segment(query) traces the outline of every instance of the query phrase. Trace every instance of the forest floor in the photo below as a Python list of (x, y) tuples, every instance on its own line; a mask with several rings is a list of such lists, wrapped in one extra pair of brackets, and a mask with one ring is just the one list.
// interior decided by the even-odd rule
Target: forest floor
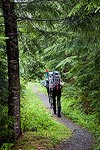
[(50, 112), (52, 117), (53, 117), (58, 121), (63, 124), (67, 127), (71, 129), (72, 133), (72, 137), (71, 138), (60, 142), (60, 144), (55, 147), (54, 150), (92, 150), (93, 138), (91, 133), (86, 129), (82, 127), (77, 125), (70, 120), (62, 114), (61, 115), (60, 119), (59, 117), (58, 119), (57, 115), (54, 115), (52, 109), (50, 107), (47, 94), (46, 94), (39, 92), (38, 93), (38, 89), (37, 86), (34, 86), (34, 91), (43, 102), (48, 111)]

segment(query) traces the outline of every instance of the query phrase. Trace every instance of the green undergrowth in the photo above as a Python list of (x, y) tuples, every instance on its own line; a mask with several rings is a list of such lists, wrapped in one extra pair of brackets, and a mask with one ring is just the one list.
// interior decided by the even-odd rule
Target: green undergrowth
[(94, 139), (96, 139), (95, 143), (96, 141), (95, 145), (96, 143), (96, 148), (93, 149), (95, 150), (99, 150), (100, 148), (100, 124), (98, 124), (98, 118), (96, 113), (88, 114), (88, 115), (81, 110), (83, 109), (81, 109), (79, 100), (75, 100), (74, 98), (64, 98), (63, 96), (62, 101), (62, 111), (64, 115), (65, 113), (65, 117), (66, 116), (74, 122), (88, 129), (96, 138)]
[(46, 109), (42, 102), (38, 97), (33, 91), (34, 85), (38, 87), (39, 87), (39, 91), (46, 92), (42, 85), (38, 83), (33, 83), (35, 84), (30, 83), (28, 85), (27, 83), (26, 89), (24, 93), (24, 97), (21, 100), (21, 127), (23, 132), (22, 136), (18, 141), (14, 147), (14, 150), (20, 149), (23, 150), (35, 150), (40, 148), (38, 147), (45, 149), (43, 150), (50, 148), (51, 146), (51, 148), (62, 140), (67, 139), (71, 136), (71, 133), (69, 129), (55, 120), (51, 116), (50, 114)]

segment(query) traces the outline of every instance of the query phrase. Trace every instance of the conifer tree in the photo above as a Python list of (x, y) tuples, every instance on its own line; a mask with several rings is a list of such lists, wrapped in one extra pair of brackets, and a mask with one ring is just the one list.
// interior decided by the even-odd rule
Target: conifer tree
[(14, 9), (14, 2), (10, 2), (10, 0), (6, 0), (2, 2), (3, 13), (4, 17), (5, 25), (5, 36), (9, 38), (7, 39), (6, 40), (6, 48), (7, 52), (8, 66), (8, 90), (9, 94), (8, 99), (8, 115), (12, 117), (13, 117), (14, 120), (11, 125), (10, 123), (9, 129), (13, 130), (12, 131), (12, 134), (10, 135), (11, 140), (16, 139), (20, 136), (21, 132), (20, 121), (20, 87), (19, 70), (19, 55), (18, 46), (17, 29), (17, 20), (16, 15)]

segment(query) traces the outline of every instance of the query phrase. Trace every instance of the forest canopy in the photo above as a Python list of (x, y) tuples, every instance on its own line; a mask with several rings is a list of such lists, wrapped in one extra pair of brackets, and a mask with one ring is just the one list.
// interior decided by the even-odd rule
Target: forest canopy
[[(0, 3), (0, 78), (0, 107), (1, 111), (0, 118), (0, 123), (2, 123), (6, 126), (0, 125), (0, 131), (1, 137), (6, 140), (9, 125), (12, 119), (8, 117), (8, 114), (11, 118), (9, 111), (11, 108), (9, 104), (8, 108), (8, 103), (10, 104), (11, 100), (8, 100), (9, 94), (8, 86), (10, 90), (10, 86), (15, 90), (17, 89), (18, 97), (20, 97), (20, 92), (18, 92), (20, 89), (20, 77), (27, 81), (39, 79), (42, 79), (46, 69), (53, 70), (60, 70), (63, 80), (66, 84), (64, 91), (66, 94), (68, 91), (67, 84), (68, 84), (75, 89), (70, 91), (68, 97), (74, 96), (73, 97), (80, 100), (81, 104), (81, 109), (87, 114), (95, 113), (98, 117), (98, 123), (100, 123), (100, 103), (99, 99), (100, 87), (100, 37), (100, 2), (96, 0), (66, 0), (29, 0), (25, 1), (19, 0), (12, 1), (8, 0), (2, 0)], [(9, 62), (11, 62), (12, 56), (16, 61), (17, 71), (16, 69), (13, 73), (11, 67), (9, 70)], [(15, 85), (13, 81), (17, 81), (11, 75), (16, 73), (17, 72), (18, 81)], [(9, 11), (4, 8), (4, 3), (6, 7), (9, 3)], [(16, 31), (16, 36), (14, 33), (12, 38), (11, 33)], [(5, 128), (5, 131), (1, 130)], [(8, 17), (5, 15), (9, 14)], [(16, 85), (16, 88), (13, 86)]]

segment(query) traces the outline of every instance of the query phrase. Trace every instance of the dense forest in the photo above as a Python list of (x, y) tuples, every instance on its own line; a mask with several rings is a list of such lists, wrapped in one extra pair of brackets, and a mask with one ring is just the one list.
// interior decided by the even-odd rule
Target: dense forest
[[(79, 107), (87, 116), (91, 114), (95, 116), (95, 124), (100, 128), (100, 72), (100, 6), (100, 2), (96, 0), (40, 0), (25, 0), (27, 1), (19, 0), (14, 1), (12, 0), (1, 0), (0, 3), (0, 145), (10, 140), (11, 141), (18, 139), (21, 135), (20, 110), (20, 98), (22, 95), (23, 87), (22, 80), (29, 81), (33, 81), (43, 79), (44, 74), (46, 69), (53, 70), (58, 70), (61, 72), (62, 78), (65, 83), (63, 95), (68, 98), (75, 98)], [(97, 138), (100, 140), (100, 137)]]

